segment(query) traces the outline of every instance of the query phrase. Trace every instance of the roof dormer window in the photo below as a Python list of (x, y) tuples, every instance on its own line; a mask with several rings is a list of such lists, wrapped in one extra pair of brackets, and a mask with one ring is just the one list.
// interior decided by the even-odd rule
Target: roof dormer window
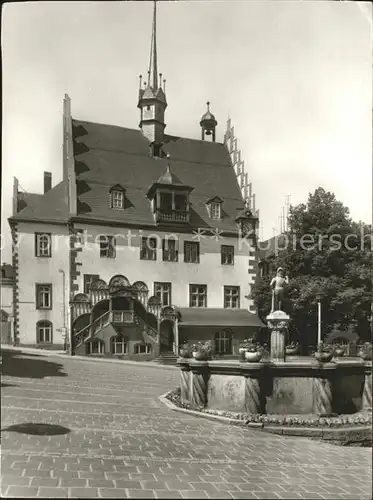
[(221, 204), (216, 202), (212, 203), (211, 203), (210, 207), (211, 219), (220, 219), (221, 217)]
[(188, 223), (190, 215), (189, 202), (189, 196), (193, 188), (187, 185), (183, 184), (179, 178), (171, 172), (169, 163), (165, 171), (157, 181), (152, 184), (148, 191), (147, 195), (152, 204), (152, 209), (157, 223)]
[(221, 219), (222, 211), (222, 204), (223, 200), (219, 197), (215, 197), (209, 200), (208, 199), (207, 205), (209, 212), (210, 218), (215, 220), (220, 219)]
[(116, 185), (111, 188), (109, 192), (110, 196), (110, 205), (112, 209), (120, 210), (124, 208), (124, 199), (125, 191), (123, 187), (119, 185)]

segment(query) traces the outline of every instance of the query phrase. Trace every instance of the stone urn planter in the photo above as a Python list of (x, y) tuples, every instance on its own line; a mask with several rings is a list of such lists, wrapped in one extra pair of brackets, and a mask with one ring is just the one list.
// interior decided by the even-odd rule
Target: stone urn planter
[(333, 357), (333, 352), (325, 351), (316, 351), (314, 354), (315, 359), (319, 362), (322, 363), (326, 363), (330, 361)]
[(206, 353), (199, 351), (196, 351), (192, 352), (192, 355), (195, 360), (201, 361), (205, 361), (209, 360), (210, 356)]
[(372, 359), (372, 345), (370, 342), (366, 342), (358, 348), (358, 356), (362, 358), (365, 361), (371, 361)]
[(286, 355), (290, 356), (299, 354), (300, 350), (300, 346), (299, 344), (295, 345), (289, 344), (291, 345), (286, 346), (285, 349)]
[(263, 355), (264, 354), (260, 351), (256, 351), (252, 352), (253, 351), (246, 350), (245, 354), (245, 358), (247, 362), (259, 362), (261, 359)]
[(192, 348), (192, 355), (195, 360), (202, 361), (206, 361), (210, 359), (212, 354), (212, 350), (211, 346), (209, 342), (197, 342), (199, 343), (193, 345)]

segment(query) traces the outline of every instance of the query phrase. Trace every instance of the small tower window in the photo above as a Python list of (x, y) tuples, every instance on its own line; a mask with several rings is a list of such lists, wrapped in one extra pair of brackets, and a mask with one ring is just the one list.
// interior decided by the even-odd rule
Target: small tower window
[(211, 214), (211, 218), (214, 219), (220, 219), (221, 217), (221, 204), (216, 202), (212, 203), (211, 202), (210, 208)]

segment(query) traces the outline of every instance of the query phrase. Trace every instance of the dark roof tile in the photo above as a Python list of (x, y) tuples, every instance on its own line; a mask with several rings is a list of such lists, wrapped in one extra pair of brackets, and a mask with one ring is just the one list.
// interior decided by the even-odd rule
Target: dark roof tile
[(13, 217), (10, 218), (14, 220), (20, 219), (25, 220), (32, 220), (39, 219), (43, 221), (68, 221), (68, 197), (67, 182), (63, 181), (44, 194), (24, 193), (20, 194), (19, 208), (19, 212)]
[[(75, 162), (79, 161), (79, 170), (77, 174), (79, 206), (78, 217), (116, 221), (123, 224), (130, 223), (155, 225), (150, 203), (146, 196), (149, 188), (163, 175), (169, 160), (151, 157), (149, 153), (149, 144), (141, 131), (113, 126), (73, 120)], [(231, 165), (230, 156), (224, 144), (165, 135), (163, 150), (171, 156), (171, 170), (176, 179), (184, 185), (194, 187), (190, 199), (192, 212), (190, 222), (193, 227), (207, 227), (236, 232), (235, 216), (243, 206), (243, 201), (234, 170)], [(110, 208), (108, 193), (110, 187), (118, 183), (126, 189), (127, 207), (121, 213)], [(218, 194), (223, 199), (225, 216), (220, 220), (210, 220), (205, 202)]]

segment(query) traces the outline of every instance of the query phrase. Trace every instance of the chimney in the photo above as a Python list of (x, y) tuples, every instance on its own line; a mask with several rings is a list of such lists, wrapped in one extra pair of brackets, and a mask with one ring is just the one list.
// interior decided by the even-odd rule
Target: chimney
[(51, 172), (44, 172), (44, 194), (51, 190), (52, 184), (52, 176)]

